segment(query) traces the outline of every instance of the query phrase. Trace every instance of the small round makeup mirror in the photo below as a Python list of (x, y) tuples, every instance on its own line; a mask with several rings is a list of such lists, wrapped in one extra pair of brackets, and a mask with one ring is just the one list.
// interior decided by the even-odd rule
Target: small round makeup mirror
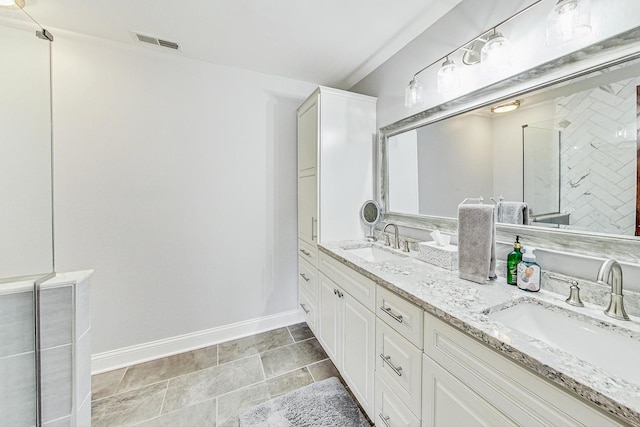
[(382, 217), (382, 210), (378, 202), (374, 200), (368, 200), (363, 204), (361, 208), (360, 213), (361, 220), (364, 225), (369, 226), (369, 235), (366, 237), (368, 241), (377, 241), (373, 233), (373, 229), (380, 221)]

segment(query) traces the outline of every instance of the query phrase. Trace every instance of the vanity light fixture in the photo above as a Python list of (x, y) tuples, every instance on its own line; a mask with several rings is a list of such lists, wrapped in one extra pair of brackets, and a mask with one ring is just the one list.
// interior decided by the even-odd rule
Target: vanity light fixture
[(591, 33), (591, 7), (590, 0), (558, 0), (551, 12), (547, 20), (547, 44), (551, 45), (558, 42), (565, 43), (581, 37)]
[(491, 112), (494, 113), (505, 113), (513, 111), (519, 108), (521, 104), (521, 100), (516, 100), (505, 103), (492, 107), (491, 108)]
[(454, 94), (458, 92), (461, 88), (459, 71), (455, 62), (446, 57), (445, 61), (442, 65), (437, 74), (437, 92), (443, 95)]
[(487, 40), (481, 51), (481, 64), (482, 64), (488, 67), (490, 72), (498, 72), (510, 68), (511, 64), (511, 41), (494, 28), (492, 33)]
[[(409, 108), (423, 104), (422, 85), (417, 81), (417, 76), (428, 68), (445, 60), (437, 74), (437, 92), (445, 96), (458, 92), (460, 88), (460, 81), (455, 63), (449, 58), (459, 51), (466, 51), (462, 61), (466, 64), (474, 64), (478, 62), (478, 51), (481, 47), (481, 62), (487, 63), (498, 72), (509, 67), (511, 63), (511, 43), (507, 38), (496, 30), (500, 26), (508, 22), (543, 1), (537, 0), (531, 4), (472, 39), (416, 72), (405, 89), (405, 106)], [(484, 36), (491, 31), (493, 32), (485, 40)], [(560, 0), (564, 1), (579, 1), (577, 0)]]
[(11, 8), (17, 7), (21, 9), (23, 9), (25, 5), (25, 1), (23, 0), (0, 0), (0, 7)]
[(405, 107), (409, 108), (415, 106), (419, 106), (423, 104), (422, 97), (422, 86), (415, 75), (405, 90)]

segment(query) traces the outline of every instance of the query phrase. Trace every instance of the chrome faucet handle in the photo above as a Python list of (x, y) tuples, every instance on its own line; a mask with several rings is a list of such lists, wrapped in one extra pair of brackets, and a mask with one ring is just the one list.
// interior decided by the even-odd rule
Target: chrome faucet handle
[(584, 305), (580, 298), (580, 289), (578, 285), (578, 281), (574, 279), (571, 279), (557, 276), (552, 274), (553, 275), (548, 276), (553, 279), (565, 282), (570, 284), (570, 292), (569, 296), (565, 301), (569, 304), (573, 306), (580, 307), (584, 307)]
[(409, 245), (409, 244), (408, 240), (404, 240), (402, 243), (402, 251), (405, 252), (410, 252)]
[(389, 236), (388, 234), (384, 234), (385, 239), (384, 240), (384, 244), (385, 246), (389, 246), (391, 245)]
[(566, 301), (569, 304), (578, 307), (584, 307), (584, 305), (580, 298), (580, 289), (577, 281), (572, 281), (574, 282), (570, 287), (570, 294)]

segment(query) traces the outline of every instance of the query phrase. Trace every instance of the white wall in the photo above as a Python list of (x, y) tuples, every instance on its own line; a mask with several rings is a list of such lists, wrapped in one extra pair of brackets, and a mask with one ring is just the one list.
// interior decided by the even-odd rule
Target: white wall
[(307, 83), (222, 67), (146, 48), (127, 46), (57, 31), (53, 54), (55, 146), (55, 227), (57, 272), (93, 268), (93, 354), (210, 329), (296, 309), (296, 108), (316, 86)]
[(388, 176), (394, 178), (389, 180), (388, 201), (390, 212), (398, 212), (419, 214), (418, 171), (418, 142), (416, 129), (389, 138), (388, 143)]
[(457, 217), (458, 206), (465, 198), (477, 198), (481, 196), (489, 203), (489, 198), (495, 195), (493, 187), (493, 137), (491, 119), (483, 115), (469, 114), (462, 117), (457, 117), (418, 129), (418, 165), (420, 214), (449, 217)]

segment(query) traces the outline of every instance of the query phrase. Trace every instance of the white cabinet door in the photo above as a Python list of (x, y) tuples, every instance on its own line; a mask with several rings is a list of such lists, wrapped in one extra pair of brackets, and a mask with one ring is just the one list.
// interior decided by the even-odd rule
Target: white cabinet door
[(298, 237), (302, 240), (314, 245), (317, 243), (317, 182), (316, 175), (310, 175), (298, 178)]
[(461, 382), (453, 375), (425, 355), (423, 359), (423, 406), (422, 427), (495, 426), (508, 426), (517, 424), (471, 389)]
[(319, 309), (318, 324), (319, 334), (318, 338), (324, 349), (327, 354), (339, 370), (342, 370), (340, 354), (341, 356), (342, 334), (341, 330), (342, 324), (342, 317), (341, 300), (337, 294), (338, 286), (320, 272), (319, 277)]
[(341, 291), (341, 304), (343, 312), (342, 361), (342, 375), (349, 387), (372, 420), (375, 400), (374, 392), (375, 348), (375, 315), (347, 293)]
[(301, 175), (306, 174), (305, 170), (315, 174), (314, 170), (316, 169), (317, 159), (318, 135), (318, 114), (317, 95), (302, 105), (298, 113), (298, 169)]

